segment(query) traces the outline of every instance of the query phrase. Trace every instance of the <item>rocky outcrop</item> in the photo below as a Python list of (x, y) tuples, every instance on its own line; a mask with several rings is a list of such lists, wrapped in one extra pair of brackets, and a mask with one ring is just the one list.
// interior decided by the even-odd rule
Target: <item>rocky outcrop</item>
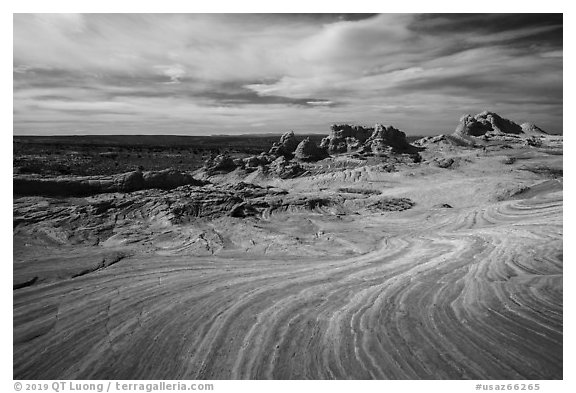
[(446, 169), (452, 167), (455, 162), (453, 158), (445, 157), (443, 158), (435, 158), (433, 161), (434, 164), (438, 167)]
[(318, 147), (315, 143), (310, 140), (310, 138), (306, 138), (301, 142), (298, 145), (295, 151), (295, 158), (302, 161), (317, 161), (327, 157), (326, 150)]
[(181, 172), (173, 169), (168, 169), (160, 171), (151, 171), (143, 173), (143, 189), (160, 189), (167, 190), (176, 188), (185, 185), (201, 185), (203, 182), (196, 180), (188, 173)]
[(292, 157), (292, 156), (298, 145), (298, 140), (297, 140), (293, 131), (291, 131), (282, 135), (279, 142), (274, 143), (268, 153), (276, 157), (281, 156)]
[(416, 152), (418, 149), (408, 143), (405, 133), (392, 126), (385, 126), (377, 123), (373, 128), (369, 127), (342, 125), (333, 125), (330, 134), (322, 140), (320, 147), (324, 149), (331, 154), (357, 151), (361, 153), (368, 153), (381, 155), (389, 153), (409, 153)]
[(392, 126), (385, 126), (377, 124), (373, 128), (345, 125), (332, 125), (330, 134), (322, 140), (319, 147), (308, 137), (298, 143), (293, 132), (285, 133), (272, 147), (268, 153), (263, 152), (258, 155), (242, 158), (233, 159), (225, 155), (220, 155), (206, 161), (202, 175), (209, 177), (213, 175), (224, 174), (231, 172), (238, 168), (248, 172), (261, 171), (263, 175), (271, 175), (283, 178), (290, 178), (302, 175), (308, 171), (299, 163), (318, 161), (328, 157), (330, 153), (336, 154), (338, 153), (353, 152), (354, 158), (363, 159), (373, 155), (387, 156), (393, 160), (400, 158), (399, 163), (404, 161), (414, 163), (420, 162), (422, 158), (418, 152), (422, 149), (409, 144), (406, 138), (406, 134)]
[(440, 134), (442, 135), (430, 136), (424, 137), (413, 142), (412, 144), (418, 147), (423, 147), (428, 146), (432, 144), (439, 144), (443, 142), (447, 142), (447, 140), (446, 135)]
[(244, 169), (250, 172), (255, 170), (261, 167), (268, 165), (274, 161), (274, 157), (266, 153), (261, 153), (260, 155), (256, 155), (245, 158), (241, 160), (241, 164), (239, 166)]
[(525, 142), (524, 142), (526, 146), (537, 147), (542, 147), (542, 140), (536, 136), (534, 135), (527, 138), (526, 138)]
[(414, 147), (409, 144), (406, 139), (406, 134), (392, 126), (385, 126), (380, 124), (376, 124), (373, 132), (364, 145), (375, 154), (384, 154), (394, 152), (407, 152), (411, 150), (415, 150)]
[(471, 136), (481, 136), (485, 134), (488, 130), (472, 116), (468, 114), (461, 117), (458, 125), (454, 133), (454, 134), (458, 135)]
[(373, 134), (373, 129), (360, 126), (353, 126), (345, 124), (336, 124), (331, 126), (331, 133), (321, 141), (320, 148), (326, 149), (328, 153), (332, 154), (337, 153), (343, 153), (356, 150), (362, 147), (365, 142)]
[(507, 134), (518, 135), (523, 133), (522, 127), (516, 123), (510, 120), (501, 117), (495, 113), (487, 111), (484, 111), (472, 117), (471, 115), (466, 115), (462, 117), (454, 133), (455, 135), (472, 136), (477, 137), (489, 134), (494, 136)]
[(547, 135), (548, 133), (537, 126), (535, 124), (526, 122), (521, 125), (521, 128), (523, 132), (527, 135), (531, 136), (536, 135), (536, 136), (541, 135)]
[(206, 183), (195, 179), (192, 175), (171, 169), (146, 172), (137, 171), (109, 176), (86, 176), (80, 177), (64, 176), (52, 178), (47, 178), (36, 175), (21, 175), (13, 177), (13, 191), (15, 195), (75, 196), (81, 196), (119, 192), (130, 192), (147, 189), (161, 189), (166, 190), (175, 188), (185, 185), (202, 185)]
[(299, 164), (293, 160), (289, 160), (282, 156), (271, 162), (268, 168), (270, 172), (272, 172), (277, 176), (283, 179), (293, 178), (302, 175), (306, 170)]
[(222, 154), (207, 160), (204, 164), (204, 168), (206, 172), (210, 175), (230, 172), (236, 169), (237, 165), (231, 157), (225, 154)]

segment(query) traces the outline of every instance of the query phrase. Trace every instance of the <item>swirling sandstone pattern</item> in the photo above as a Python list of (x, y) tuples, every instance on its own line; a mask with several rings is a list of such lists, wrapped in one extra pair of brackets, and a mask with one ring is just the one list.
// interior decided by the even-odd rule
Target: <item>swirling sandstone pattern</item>
[(552, 189), (527, 199), (508, 200), (474, 208), (418, 210), (366, 218), (365, 232), (378, 233), (381, 241), (373, 251), (350, 257), (279, 258), (249, 255), (229, 257), (160, 256), (152, 253), (130, 257), (106, 268), (76, 278), (22, 288), (14, 291), (14, 379), (139, 379), (242, 379), (296, 378), (329, 379), (562, 379), (562, 192)]

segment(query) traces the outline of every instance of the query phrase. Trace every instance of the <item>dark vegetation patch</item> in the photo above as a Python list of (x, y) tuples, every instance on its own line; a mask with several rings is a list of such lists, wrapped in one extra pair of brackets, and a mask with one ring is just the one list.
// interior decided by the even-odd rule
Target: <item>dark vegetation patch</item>
[[(13, 165), (15, 172), (23, 174), (38, 174), (55, 176), (66, 175), (88, 176), (93, 175), (108, 175), (128, 172), (138, 168), (155, 171), (170, 168), (182, 171), (191, 171), (201, 168), (205, 161), (221, 154), (228, 154), (232, 159), (243, 158), (269, 150), (273, 143), (278, 141), (279, 135), (275, 134), (259, 135), (182, 136), (136, 135), (66, 136), (13, 136)], [(299, 141), (309, 137), (312, 143), (319, 144), (325, 134), (296, 134)], [(407, 141), (411, 142), (420, 138), (416, 136), (408, 136)]]

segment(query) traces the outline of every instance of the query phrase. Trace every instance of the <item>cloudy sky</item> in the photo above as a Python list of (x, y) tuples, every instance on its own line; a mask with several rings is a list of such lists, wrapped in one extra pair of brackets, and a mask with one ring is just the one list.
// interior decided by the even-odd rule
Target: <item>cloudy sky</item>
[(562, 40), (563, 20), (561, 14), (449, 15), (287, 14), (14, 14), (14, 74), (14, 134), (211, 134), (276, 133), (286, 131), (326, 133), (331, 123), (372, 124), (377, 122), (394, 125), (412, 136), (452, 132), (462, 114), (491, 110), (520, 123), (530, 121), (551, 132), (562, 132)]

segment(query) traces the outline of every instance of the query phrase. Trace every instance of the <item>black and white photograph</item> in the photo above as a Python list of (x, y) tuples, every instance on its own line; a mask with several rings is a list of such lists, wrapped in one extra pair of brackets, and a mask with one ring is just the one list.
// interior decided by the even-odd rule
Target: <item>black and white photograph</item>
[(191, 13), (13, 13), (12, 252), (12, 377), (14, 381), (194, 381), (199, 390), (216, 390), (218, 380), (479, 380), (467, 390), (501, 390), (490, 381), (518, 381), (520, 390), (547, 391), (534, 382), (564, 380), (563, 245), (563, 13)]

